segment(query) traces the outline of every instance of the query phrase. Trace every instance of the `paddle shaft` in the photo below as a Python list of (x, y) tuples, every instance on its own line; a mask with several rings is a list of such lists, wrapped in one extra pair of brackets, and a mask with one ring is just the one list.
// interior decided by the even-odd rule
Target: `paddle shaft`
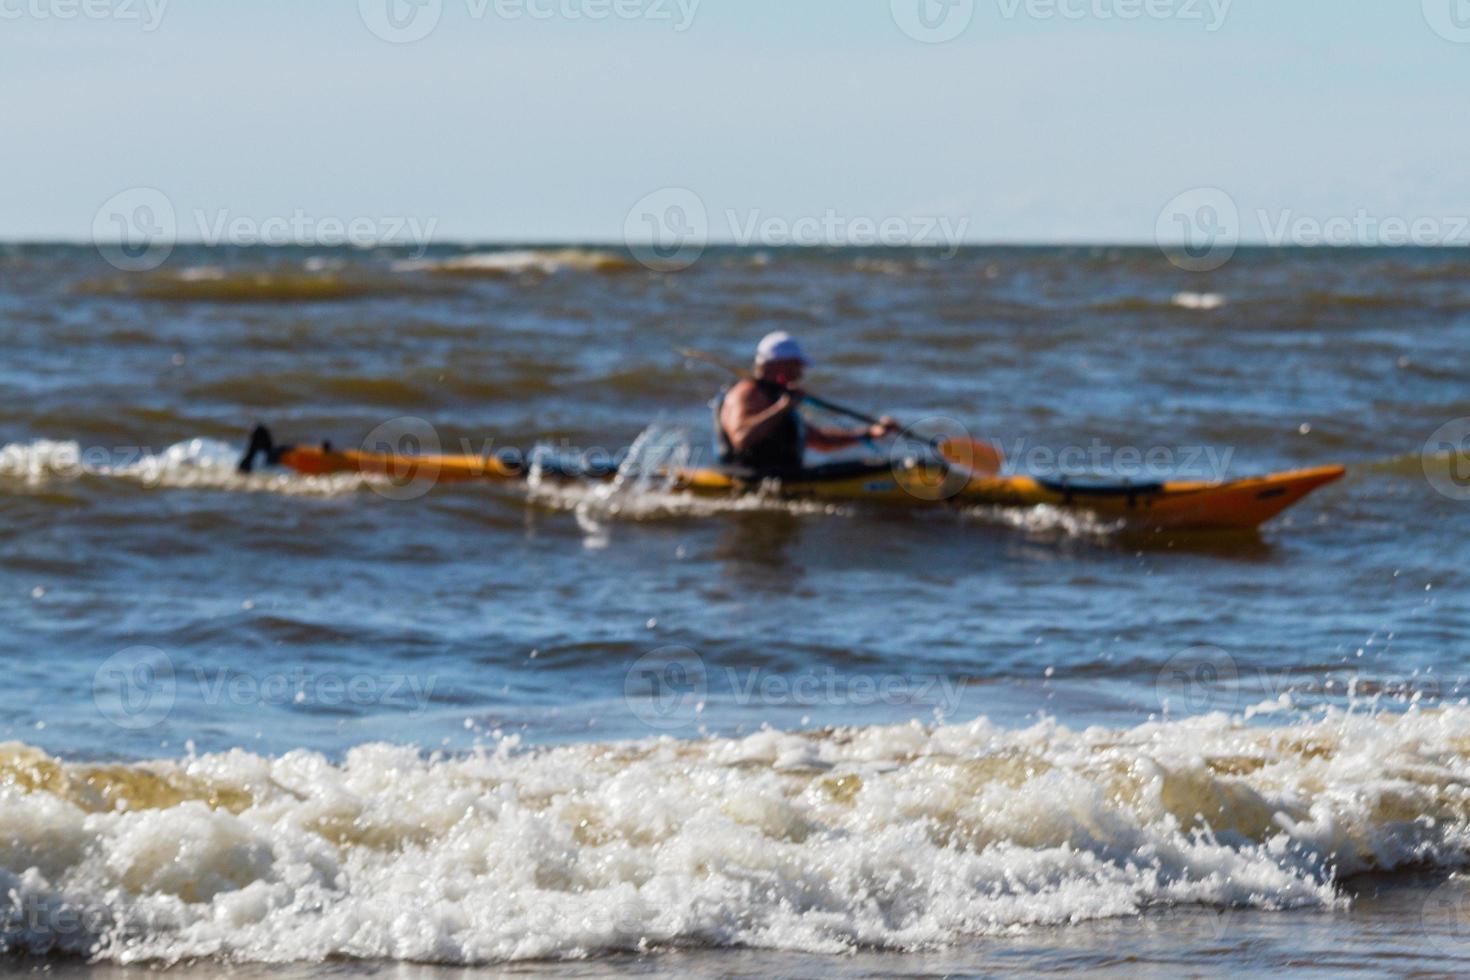
[[(799, 396), (802, 400), (824, 410), (872, 425), (880, 425), (881, 421), (873, 416), (826, 400), (801, 391)], [(734, 366), (709, 353), (691, 348), (684, 348), (679, 352), (684, 356), (715, 365), (744, 380), (761, 381), (749, 372)]]

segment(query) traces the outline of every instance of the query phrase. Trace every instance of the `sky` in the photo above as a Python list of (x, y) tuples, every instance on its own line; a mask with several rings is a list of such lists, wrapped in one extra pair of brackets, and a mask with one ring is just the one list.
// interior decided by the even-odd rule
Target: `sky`
[(0, 240), (89, 240), (109, 225), (109, 206), (134, 214), (139, 193), (167, 203), (181, 240), (232, 238), (291, 223), (291, 235), (317, 236), (351, 222), (413, 228), (442, 241), (622, 241), (662, 222), (698, 222), (709, 241), (859, 241), (883, 233), (899, 242), (1149, 242), (1225, 211), (1244, 241), (1289, 241), (1351, 223), (1356, 243), (1370, 244), (1397, 220), (1452, 244), (1470, 207), (1466, 83), (1470, 81), (1470, 0), (593, 0), (0, 0)]

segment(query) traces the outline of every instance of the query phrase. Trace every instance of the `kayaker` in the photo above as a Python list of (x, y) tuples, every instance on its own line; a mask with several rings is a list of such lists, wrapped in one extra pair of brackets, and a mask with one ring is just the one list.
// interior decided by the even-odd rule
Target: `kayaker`
[(809, 361), (798, 341), (784, 331), (776, 331), (761, 339), (756, 352), (752, 378), (740, 381), (720, 396), (715, 405), (716, 434), (720, 462), (766, 475), (780, 475), (803, 469), (805, 448), (830, 452), (898, 431), (898, 423), (886, 416), (867, 428), (851, 430), (821, 427), (805, 423), (798, 410), (803, 395), (797, 386)]

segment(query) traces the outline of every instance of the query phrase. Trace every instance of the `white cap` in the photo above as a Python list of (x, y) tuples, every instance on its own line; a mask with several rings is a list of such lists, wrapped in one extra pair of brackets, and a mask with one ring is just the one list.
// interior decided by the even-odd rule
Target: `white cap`
[(756, 353), (756, 364), (765, 364), (773, 361), (794, 360), (806, 364), (810, 363), (801, 346), (790, 334), (784, 331), (776, 331), (765, 336), (759, 343)]

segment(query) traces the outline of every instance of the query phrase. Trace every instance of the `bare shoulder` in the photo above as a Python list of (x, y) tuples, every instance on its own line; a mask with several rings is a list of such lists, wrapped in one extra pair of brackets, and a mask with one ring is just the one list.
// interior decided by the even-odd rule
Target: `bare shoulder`
[(730, 389), (726, 397), (727, 404), (735, 405), (746, 411), (761, 411), (773, 404), (773, 400), (769, 396), (760, 386), (753, 381), (747, 379), (739, 382)]

